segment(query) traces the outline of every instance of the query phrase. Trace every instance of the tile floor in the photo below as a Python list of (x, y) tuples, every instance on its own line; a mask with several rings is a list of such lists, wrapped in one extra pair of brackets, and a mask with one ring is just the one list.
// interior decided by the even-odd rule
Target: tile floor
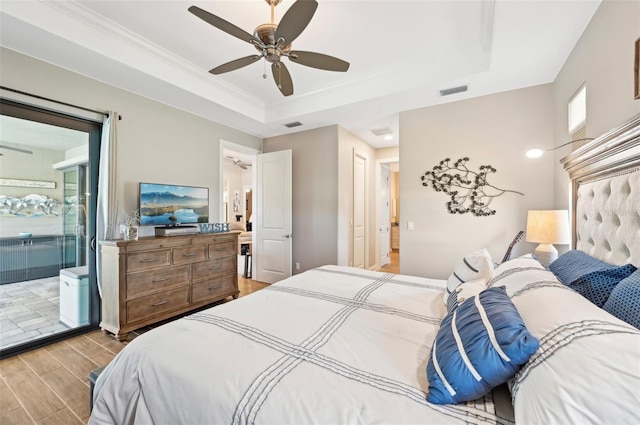
[(60, 303), (59, 290), (59, 276), (36, 280), (0, 285), (0, 347), (4, 349), (11, 346), (57, 332), (69, 329), (69, 327), (59, 321), (59, 307)]

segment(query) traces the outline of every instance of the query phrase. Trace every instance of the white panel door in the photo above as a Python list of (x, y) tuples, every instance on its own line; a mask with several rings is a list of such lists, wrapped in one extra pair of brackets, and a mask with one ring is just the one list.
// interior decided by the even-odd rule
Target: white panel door
[(292, 275), (292, 150), (286, 150), (257, 155), (256, 168), (257, 176), (256, 183), (256, 206), (257, 214), (254, 212), (255, 239), (258, 246), (255, 252), (256, 280), (267, 283), (274, 283)]
[(390, 262), (390, 255), (389, 257), (390, 248), (390, 172), (387, 164), (381, 165), (380, 194), (379, 216), (380, 220), (379, 236), (380, 244), (380, 268)]
[(355, 153), (353, 163), (353, 255), (353, 259), (352, 263), (354, 267), (365, 268), (365, 248), (366, 244), (365, 231), (365, 218), (366, 170), (366, 159), (356, 154)]

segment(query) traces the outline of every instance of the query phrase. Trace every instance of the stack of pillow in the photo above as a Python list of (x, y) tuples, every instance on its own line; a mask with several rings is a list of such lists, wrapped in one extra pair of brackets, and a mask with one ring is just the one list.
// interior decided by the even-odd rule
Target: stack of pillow
[(597, 306), (640, 329), (640, 272), (631, 264), (616, 266), (597, 259), (581, 251), (572, 250), (563, 254), (556, 260), (550, 264), (549, 268), (562, 283), (573, 289)]
[(528, 330), (503, 287), (486, 289), (494, 269), (493, 262), (487, 250), (483, 249), (471, 253), (460, 260), (448, 280), (444, 298), (448, 313), (443, 320), (433, 344), (427, 368), (429, 387), (427, 401), (437, 404), (451, 404), (473, 400), (481, 397), (497, 386), (507, 382), (538, 348), (538, 341)]
[[(477, 399), (502, 382), (508, 382), (511, 390), (516, 423), (637, 423), (638, 389), (640, 385), (640, 331), (636, 329), (640, 306), (640, 272), (630, 265), (618, 267), (595, 261), (582, 253), (571, 252), (560, 257), (551, 267), (558, 276), (543, 267), (529, 254), (494, 267), (486, 250), (479, 250), (462, 259), (450, 277), (445, 295), (449, 310), (433, 343), (427, 369), (429, 384), (427, 401), (440, 404), (457, 403)], [(592, 302), (580, 294), (591, 297)]]

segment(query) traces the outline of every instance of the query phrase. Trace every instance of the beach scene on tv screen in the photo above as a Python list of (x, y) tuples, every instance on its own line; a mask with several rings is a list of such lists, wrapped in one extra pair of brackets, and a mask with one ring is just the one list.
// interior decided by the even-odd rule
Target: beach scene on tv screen
[(142, 183), (140, 183), (140, 219), (142, 225), (162, 225), (196, 223), (208, 221), (208, 188)]

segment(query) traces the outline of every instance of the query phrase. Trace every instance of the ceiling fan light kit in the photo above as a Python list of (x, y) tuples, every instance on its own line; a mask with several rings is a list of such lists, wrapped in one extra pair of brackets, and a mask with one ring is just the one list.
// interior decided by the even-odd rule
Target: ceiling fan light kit
[(293, 62), (310, 67), (318, 69), (339, 72), (346, 72), (351, 64), (340, 59), (320, 53), (305, 51), (292, 51), (292, 43), (304, 30), (308, 26), (319, 4), (314, 0), (298, 0), (286, 11), (279, 24), (274, 23), (275, 8), (282, 0), (264, 0), (271, 6), (271, 22), (259, 25), (251, 34), (221, 18), (196, 6), (189, 7), (188, 11), (208, 23), (221, 30), (254, 46), (260, 54), (248, 56), (228, 62), (210, 70), (212, 74), (217, 75), (242, 68), (263, 58), (271, 64), (273, 78), (278, 88), (285, 97), (294, 94), (293, 84), (290, 73), (281, 58), (286, 57)]

